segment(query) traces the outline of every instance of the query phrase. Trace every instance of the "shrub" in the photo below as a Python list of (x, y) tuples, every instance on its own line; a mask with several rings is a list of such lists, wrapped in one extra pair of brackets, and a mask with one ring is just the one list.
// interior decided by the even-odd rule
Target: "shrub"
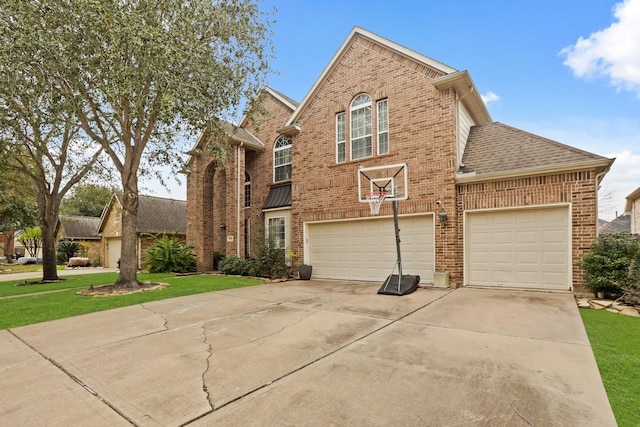
[(218, 271), (224, 274), (228, 275), (261, 276), (258, 266), (254, 260), (246, 259), (235, 256), (228, 256), (230, 257), (225, 257), (220, 260), (218, 266)]
[(155, 244), (147, 249), (146, 252), (150, 257), (145, 263), (150, 273), (162, 273), (166, 272), (185, 273), (195, 271), (196, 263), (195, 256), (193, 253), (193, 247), (185, 244), (178, 238), (176, 234), (169, 236), (163, 233), (162, 235), (146, 235), (155, 240)]
[(584, 257), (581, 265), (585, 274), (585, 284), (593, 293), (604, 292), (616, 297), (623, 295), (626, 289), (632, 290), (638, 284), (637, 275), (633, 272), (637, 269), (631, 267), (640, 262), (640, 240), (628, 232), (623, 232), (615, 234), (603, 234), (598, 237), (589, 251)]
[(257, 260), (261, 275), (267, 277), (271, 278), (288, 277), (291, 268), (287, 265), (285, 255), (285, 249), (277, 248), (269, 242), (264, 242), (266, 243), (259, 248), (258, 253)]

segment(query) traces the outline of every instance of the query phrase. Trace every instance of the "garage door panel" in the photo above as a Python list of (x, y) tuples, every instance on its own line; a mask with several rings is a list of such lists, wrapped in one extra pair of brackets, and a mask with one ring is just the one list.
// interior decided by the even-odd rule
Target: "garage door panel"
[[(396, 250), (393, 218), (376, 218), (374, 219), (309, 224), (309, 261), (314, 267), (314, 277), (335, 279), (380, 281), (385, 279), (393, 270), (396, 262)], [(419, 274), (423, 282), (432, 281), (434, 252), (433, 233), (433, 222), (431, 216), (419, 216), (415, 217), (400, 217), (400, 233), (404, 274)], [(337, 255), (330, 258), (325, 255), (328, 253)]]
[(570, 226), (568, 212), (568, 207), (555, 207), (551, 208), (536, 208), (499, 211), (474, 212), (466, 214), (465, 235), (466, 284), (486, 286), (506, 286), (551, 289), (569, 289), (570, 255)]

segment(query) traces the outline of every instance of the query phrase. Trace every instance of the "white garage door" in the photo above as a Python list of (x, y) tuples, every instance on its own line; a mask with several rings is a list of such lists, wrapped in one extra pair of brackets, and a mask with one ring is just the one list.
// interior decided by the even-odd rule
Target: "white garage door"
[(107, 244), (106, 253), (106, 261), (105, 266), (112, 268), (118, 268), (118, 262), (121, 255), (122, 237), (118, 237), (116, 238), (110, 238), (106, 239), (106, 246)]
[(570, 289), (570, 232), (568, 207), (554, 207), (550, 208), (523, 209), (507, 211), (475, 212), (467, 214), (466, 219), (465, 259), (467, 264), (465, 285), (514, 287), (565, 290)]
[[(392, 271), (396, 262), (397, 256), (393, 218), (372, 219), (309, 224), (308, 233), (309, 262), (313, 267), (313, 278), (321, 278), (383, 282)], [(434, 251), (433, 220), (431, 215), (400, 217), (399, 221), (403, 274), (410, 275), (420, 275), (422, 283), (432, 282), (434, 266)]]

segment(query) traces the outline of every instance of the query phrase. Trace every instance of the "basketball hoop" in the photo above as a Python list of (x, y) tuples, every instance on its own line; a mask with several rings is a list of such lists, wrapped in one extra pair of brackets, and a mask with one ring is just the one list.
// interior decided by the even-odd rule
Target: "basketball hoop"
[(365, 194), (365, 197), (370, 206), (371, 214), (376, 215), (379, 213), (380, 207), (385, 198), (387, 194), (386, 192), (369, 192)]

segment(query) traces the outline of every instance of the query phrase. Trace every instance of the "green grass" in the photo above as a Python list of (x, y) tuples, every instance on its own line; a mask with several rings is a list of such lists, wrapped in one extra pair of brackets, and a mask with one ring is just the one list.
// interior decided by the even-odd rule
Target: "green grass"
[(640, 413), (639, 409), (640, 395), (640, 318), (629, 317), (600, 310), (580, 310), (583, 321), (601, 374), (606, 391), (619, 427), (635, 427), (640, 426)]
[[(42, 264), (33, 264), (21, 265), (16, 262), (10, 264), (6, 263), (0, 263), (0, 278), (4, 274), (8, 274), (30, 272), (35, 272), (42, 271)], [(60, 265), (56, 267), (59, 270), (64, 270), (66, 266), (60, 266)]]
[[(138, 274), (139, 280), (145, 281), (169, 283), (169, 287), (162, 290), (142, 292), (114, 297), (89, 297), (76, 295), (77, 292), (90, 286), (113, 284), (117, 277), (117, 273), (97, 273), (82, 275), (66, 276), (63, 282), (37, 285), (15, 286), (19, 283), (24, 283), (24, 279), (0, 282), (0, 330), (99, 311), (176, 297), (260, 284), (264, 283), (261, 279), (231, 276), (194, 275), (190, 276), (176, 276), (172, 274)], [(16, 295), (24, 296), (12, 297)]]

